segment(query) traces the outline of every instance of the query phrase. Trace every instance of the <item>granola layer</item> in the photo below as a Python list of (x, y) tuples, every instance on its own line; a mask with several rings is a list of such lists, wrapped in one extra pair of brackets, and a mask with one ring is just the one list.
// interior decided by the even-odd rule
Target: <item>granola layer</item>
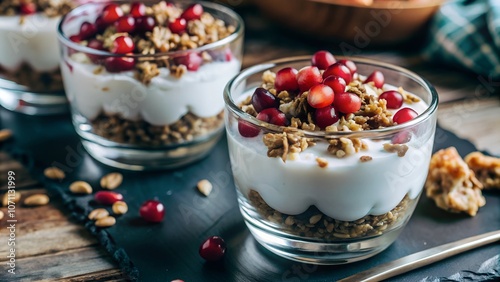
[(13, 72), (9, 72), (5, 70), (0, 67), (0, 78), (6, 79), (14, 82), (20, 85), (28, 87), (32, 91), (41, 91), (45, 92), (58, 91), (63, 91), (63, 84), (61, 74), (59, 69), (53, 71), (45, 72), (41, 72), (37, 71), (27, 64), (22, 64), (19, 69)]
[(50, 17), (62, 16), (71, 10), (74, 6), (73, 1), (67, 0), (10, 0), (2, 0), (0, 3), (0, 15), (11, 16), (20, 14), (21, 4), (34, 4), (37, 12), (41, 12)]

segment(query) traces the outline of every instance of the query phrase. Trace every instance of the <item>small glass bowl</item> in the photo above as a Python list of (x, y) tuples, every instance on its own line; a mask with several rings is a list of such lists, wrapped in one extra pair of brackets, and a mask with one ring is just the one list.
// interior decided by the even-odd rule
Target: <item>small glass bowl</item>
[[(434, 88), (418, 75), (400, 67), (367, 59), (357, 58), (348, 58), (356, 63), (359, 75), (367, 75), (377, 69), (385, 75), (386, 85), (400, 86), (425, 102), (418, 117), (404, 124), (375, 130), (327, 133), (323, 131), (297, 130), (305, 137), (312, 138), (316, 144), (299, 153), (299, 157), (290, 158), (285, 161), (278, 157), (268, 157), (268, 149), (262, 141), (265, 133), (282, 134), (284, 128), (258, 120), (238, 107), (240, 103), (262, 84), (262, 74), (268, 70), (275, 72), (285, 67), (301, 68), (310, 65), (310, 56), (283, 59), (254, 66), (243, 71), (229, 82), (223, 95), (226, 104), (225, 119), (231, 164), (241, 212), (249, 229), (257, 241), (271, 251), (288, 259), (315, 264), (339, 264), (352, 262), (368, 258), (382, 251), (394, 242), (410, 218), (421, 194), (427, 175), (434, 139), (438, 96)], [(368, 144), (368, 149), (340, 159), (327, 152), (329, 141), (340, 138), (359, 139)], [(396, 143), (394, 137), (409, 148), (402, 157), (384, 150), (384, 144)], [(243, 137), (239, 132), (239, 123), (254, 127), (261, 132), (255, 137)], [(327, 161), (327, 167), (321, 167), (317, 157)], [(372, 160), (362, 161), (361, 156), (370, 156)]]
[[(222, 135), (224, 126), (223, 117), (224, 102), (221, 94), (226, 83), (240, 71), (244, 28), (242, 19), (233, 11), (221, 5), (198, 1), (208, 13), (230, 25), (235, 26), (235, 30), (231, 35), (215, 42), (193, 49), (144, 55), (140, 54), (120, 55), (90, 48), (71, 41), (69, 37), (77, 33), (81, 24), (86, 21), (93, 23), (104, 7), (111, 2), (85, 4), (73, 10), (62, 19), (58, 31), (62, 50), (61, 67), (66, 93), (71, 106), (73, 122), (85, 148), (94, 158), (110, 166), (133, 170), (174, 168), (191, 163), (205, 156), (213, 147)], [(137, 69), (121, 71), (107, 71), (109, 61), (130, 61), (134, 64), (153, 64), (164, 67), (158, 67), (159, 75), (155, 76), (148, 82), (139, 79)], [(210, 60), (204, 60), (198, 70), (180, 70), (179, 64), (188, 65), (189, 56), (205, 57), (208, 53)], [(122, 4), (130, 3), (126, 1), (114, 1), (110, 3)], [(181, 2), (178, 6), (186, 8), (189, 3)], [(147, 5), (158, 1), (143, 1)]]
[(31, 15), (24, 15), (0, 16), (0, 105), (10, 110), (32, 115), (43, 115), (63, 113), (68, 111), (68, 103), (64, 93), (62, 80), (59, 68), (59, 62), (60, 58), (57, 37), (57, 25), (61, 18), (60, 16), (49, 17), (41, 12)]

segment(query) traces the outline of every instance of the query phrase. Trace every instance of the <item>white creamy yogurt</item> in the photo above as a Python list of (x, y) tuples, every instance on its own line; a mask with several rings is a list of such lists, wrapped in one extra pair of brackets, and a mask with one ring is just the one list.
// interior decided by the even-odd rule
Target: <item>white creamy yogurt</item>
[(129, 71), (117, 73), (109, 73), (104, 70), (96, 75), (94, 72), (98, 66), (94, 64), (84, 62), (73, 55), (68, 62), (62, 62), (61, 67), (65, 89), (71, 104), (86, 118), (93, 119), (102, 111), (111, 114), (120, 114), (124, 119), (135, 120), (142, 119), (154, 125), (166, 125), (174, 123), (187, 113), (190, 112), (200, 117), (209, 117), (217, 115), (224, 107), (223, 97), (222, 93), (226, 83), (239, 72), (241, 65), (239, 60), (234, 59), (228, 62), (215, 62), (204, 64), (196, 71), (189, 71), (180, 78), (173, 77), (167, 69), (161, 67), (159, 76), (153, 78), (147, 86), (134, 78), (134, 71)]
[(20, 23), (20, 16), (0, 16), (0, 67), (14, 73), (22, 63), (26, 63), (31, 66), (34, 70), (41, 72), (57, 70), (59, 63), (59, 48), (57, 38), (57, 25), (60, 17), (49, 18), (43, 14), (39, 13), (34, 15), (24, 16), (24, 23)]
[[(304, 212), (311, 206), (315, 206), (323, 213), (335, 219), (347, 221), (356, 220), (366, 215), (380, 215), (388, 212), (399, 204), (407, 193), (411, 199), (416, 198), (422, 189), (425, 181), (433, 144), (433, 129), (419, 136), (412, 135), (408, 150), (404, 157), (398, 157), (396, 153), (388, 153), (383, 148), (384, 141), (363, 140), (368, 144), (368, 149), (341, 159), (327, 153), (327, 142), (321, 142), (299, 154), (297, 159), (284, 162), (279, 158), (271, 158), (267, 156), (267, 149), (262, 140), (262, 133), (252, 138), (245, 138), (239, 135), (236, 121), (228, 131), (228, 141), (231, 163), (236, 186), (246, 196), (252, 189), (258, 192), (269, 206), (284, 214), (296, 215)], [(420, 114), (428, 107), (423, 101), (415, 104), (402, 106), (412, 108)], [(325, 168), (320, 168), (316, 160), (317, 156), (327, 160), (329, 165)], [(363, 155), (372, 156), (372, 161), (362, 162), (358, 159)]]

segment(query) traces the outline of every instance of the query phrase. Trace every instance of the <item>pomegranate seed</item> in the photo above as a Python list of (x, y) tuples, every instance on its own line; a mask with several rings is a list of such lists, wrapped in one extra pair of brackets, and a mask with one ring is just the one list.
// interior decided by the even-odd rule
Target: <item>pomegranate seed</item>
[(257, 115), (257, 119), (266, 122), (276, 125), (280, 126), (284, 126), (288, 124), (288, 121), (284, 113), (275, 108), (268, 108), (263, 110)]
[(314, 108), (323, 108), (327, 106), (332, 104), (334, 100), (334, 91), (328, 86), (323, 84), (319, 84), (312, 87), (309, 91), (307, 98), (307, 100), (310, 106)]
[(160, 202), (156, 200), (146, 200), (141, 206), (139, 210), (140, 216), (145, 220), (149, 222), (161, 222), (163, 219), (165, 214), (165, 210), (164, 205)]
[(279, 104), (279, 100), (267, 90), (263, 88), (257, 88), (254, 92), (251, 100), (252, 104), (257, 112), (260, 112), (265, 109), (270, 108), (278, 108)]
[(397, 112), (395, 113), (393, 117), (393, 121), (398, 124), (401, 124), (409, 121), (413, 119), (418, 116), (418, 113), (412, 109), (407, 107), (401, 109)]
[(397, 91), (391, 90), (389, 91), (383, 92), (379, 97), (379, 99), (383, 99), (387, 101), (387, 108), (390, 109), (398, 109), (403, 105), (404, 99), (402, 94)]
[(285, 90), (288, 91), (295, 91), (299, 90), (299, 86), (297, 80), (297, 75), (298, 71), (296, 69), (289, 67), (287, 67), (280, 70), (276, 73), (275, 86), (276, 89), (278, 93)]
[(115, 73), (123, 71), (128, 71), (133, 69), (135, 65), (135, 61), (134, 58), (124, 57), (109, 57), (104, 60), (104, 65), (107, 71), (111, 73)]
[(403, 131), (396, 134), (396, 135), (392, 137), (391, 142), (393, 144), (403, 144), (408, 142), (411, 140), (411, 136), (410, 132), (406, 131)]
[(175, 60), (176, 64), (180, 65), (181, 64), (186, 66), (189, 71), (197, 71), (201, 65), (203, 61), (202, 57), (197, 53), (193, 52), (184, 56), (178, 57)]
[(169, 23), (169, 29), (174, 33), (179, 34), (185, 31), (187, 26), (187, 21), (183, 18), (178, 18), (174, 20), (175, 21)]
[[(104, 49), (104, 43), (96, 39), (91, 39), (88, 43), (87, 47), (94, 49), (103, 51)], [(100, 56), (92, 54), (87, 54), (87, 55), (92, 62), (97, 64), (102, 58), (102, 56)]]
[(98, 191), (94, 196), (94, 200), (100, 204), (107, 205), (111, 205), (118, 201), (122, 201), (123, 199), (123, 195), (119, 193), (115, 192), (107, 191)]
[(111, 48), (111, 52), (115, 53), (116, 54), (126, 54), (134, 51), (135, 46), (133, 41), (131, 37), (125, 36), (119, 36), (113, 41), (113, 45)]
[(297, 76), (297, 80), (299, 87), (300, 91), (303, 92), (309, 90), (311, 87), (321, 83), (323, 79), (322, 80), (321, 74), (318, 68), (314, 66), (306, 66), (298, 71)]
[(193, 4), (184, 10), (184, 11), (181, 15), (181, 17), (185, 19), (187, 21), (200, 19), (204, 11), (203, 12), (203, 7), (199, 4)]
[(326, 127), (331, 125), (335, 123), (339, 120), (339, 118), (334, 107), (329, 105), (323, 108), (316, 109), (314, 116), (316, 123), (319, 127), (324, 129)]
[(36, 13), (37, 9), (37, 7), (35, 4), (35, 3), (30, 2), (28, 3), (22, 3), (19, 8), (19, 10), (22, 15), (30, 15)]
[(357, 67), (356, 64), (352, 61), (344, 59), (340, 60), (339, 59), (338, 63), (345, 65), (350, 71), (353, 76), (357, 71)]
[(333, 76), (328, 76), (328, 77), (324, 79), (323, 84), (324, 84), (330, 87), (334, 92), (335, 93), (344, 93), (346, 88), (346, 83), (344, 79), (338, 76), (331, 75)]
[(108, 24), (104, 22), (102, 15), (101, 15), (96, 18), (95, 23), (94, 23), (97, 30), (97, 31), (102, 32), (107, 28)]
[(111, 24), (113, 23), (121, 17), (123, 16), (123, 11), (117, 4), (111, 3), (110, 3), (103, 9), (102, 16), (103, 22), (107, 24)]
[(132, 17), (137, 18), (144, 16), (146, 13), (146, 5), (140, 2), (134, 2), (131, 4), (130, 11), (130, 15), (132, 15)]
[(128, 15), (129, 16), (124, 16), (118, 19), (114, 24), (117, 32), (125, 32), (130, 33), (134, 31), (135, 27), (135, 20), (132, 16)]
[(323, 78), (327, 78), (329, 76), (333, 75), (338, 76), (344, 79), (347, 85), (351, 82), (352, 78), (352, 75), (348, 67), (340, 63), (336, 63), (327, 68), (323, 74)]
[(154, 18), (150, 16), (141, 16), (143, 17), (136, 18), (136, 25), (135, 30), (141, 32), (145, 32), (152, 31), (154, 28), (156, 24), (156, 22)]
[(321, 70), (325, 70), (326, 69), (331, 65), (335, 63), (336, 63), (336, 61), (334, 57), (330, 52), (326, 51), (317, 51), (312, 57), (312, 65), (317, 67)]
[(78, 43), (80, 43), (82, 40), (79, 35), (73, 35), (68, 38), (73, 42)]
[(222, 259), (223, 258), (226, 251), (226, 245), (225, 241), (221, 238), (217, 236), (212, 236), (205, 240), (201, 245), (199, 249), (199, 253), (201, 257), (207, 261), (212, 262), (218, 261)]
[(85, 40), (95, 35), (97, 31), (97, 28), (92, 24), (88, 22), (84, 22), (80, 27), (80, 30), (79, 35), (81, 39)]
[(254, 137), (258, 135), (260, 131), (258, 128), (248, 122), (242, 120), (238, 120), (238, 130), (241, 136), (249, 138)]
[(337, 110), (342, 113), (346, 114), (353, 113), (359, 111), (359, 110), (361, 106), (361, 99), (356, 94), (347, 92), (343, 92), (345, 93), (337, 94), (335, 96), (335, 101), (334, 105)]
[(384, 84), (384, 75), (379, 71), (374, 71), (373, 73), (368, 76), (368, 78), (363, 82), (366, 83), (373, 82), (374, 86), (378, 88), (382, 88)]
[(225, 61), (229, 62), (230, 61), (232, 60), (233, 56), (233, 55), (231, 51), (231, 49), (227, 48), (226, 48), (224, 52)]

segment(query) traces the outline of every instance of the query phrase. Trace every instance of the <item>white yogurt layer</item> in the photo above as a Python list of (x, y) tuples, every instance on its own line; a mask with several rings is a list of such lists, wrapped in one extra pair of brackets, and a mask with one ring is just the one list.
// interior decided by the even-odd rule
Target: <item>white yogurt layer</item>
[(224, 107), (223, 97), (222, 93), (226, 83), (240, 71), (240, 61), (234, 59), (228, 62), (215, 62), (204, 64), (196, 71), (189, 71), (180, 78), (172, 76), (169, 70), (164, 68), (160, 68), (160, 75), (153, 78), (150, 83), (146, 85), (134, 78), (134, 71), (129, 71), (117, 73), (109, 73), (104, 70), (96, 75), (94, 72), (98, 66), (94, 64), (82, 62), (75, 53), (67, 62), (61, 62), (61, 67), (65, 89), (71, 104), (80, 114), (89, 119), (94, 119), (102, 111), (109, 114), (120, 114), (124, 119), (135, 120), (142, 119), (154, 125), (168, 125), (174, 123), (187, 113), (190, 112), (200, 117), (209, 117), (217, 115)]
[[(228, 141), (231, 163), (236, 186), (246, 196), (252, 189), (258, 192), (269, 206), (284, 214), (296, 215), (304, 212), (311, 206), (315, 206), (323, 213), (335, 219), (347, 221), (356, 220), (366, 215), (380, 215), (388, 212), (397, 206), (407, 193), (411, 199), (416, 198), (422, 190), (426, 177), (433, 144), (434, 129), (429, 128), (428, 132), (420, 136), (412, 135), (408, 150), (404, 157), (398, 157), (396, 153), (388, 153), (383, 148), (384, 141), (375, 141), (364, 139), (368, 146), (367, 150), (340, 159), (327, 152), (328, 143), (320, 142), (299, 154), (297, 159), (284, 162), (279, 158), (271, 158), (267, 156), (267, 149), (262, 140), (262, 133), (252, 138), (245, 138), (239, 135), (236, 121), (228, 131)], [(424, 101), (415, 104), (402, 106), (412, 108), (420, 114), (428, 107)], [(317, 156), (327, 160), (328, 164), (327, 168), (320, 168), (316, 160)], [(364, 155), (371, 156), (371, 161), (361, 162), (360, 157)]]
[(26, 63), (31, 66), (34, 70), (41, 72), (52, 71), (58, 68), (59, 64), (59, 50), (57, 38), (57, 25), (60, 17), (50, 18), (41, 13), (33, 15), (24, 16), (24, 22), (20, 24), (20, 16), (0, 16), (0, 67), (14, 73), (20, 67), (22, 63)]

